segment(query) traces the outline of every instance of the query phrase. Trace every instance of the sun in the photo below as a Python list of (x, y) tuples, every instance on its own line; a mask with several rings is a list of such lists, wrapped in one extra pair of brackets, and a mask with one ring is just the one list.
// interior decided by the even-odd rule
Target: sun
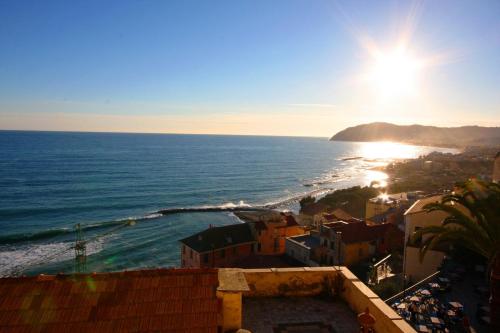
[(409, 53), (405, 48), (400, 47), (386, 52), (378, 51), (373, 58), (373, 63), (368, 78), (371, 82), (377, 95), (384, 98), (394, 98), (409, 97), (418, 95), (419, 91), (419, 79), (422, 66), (420, 61)]

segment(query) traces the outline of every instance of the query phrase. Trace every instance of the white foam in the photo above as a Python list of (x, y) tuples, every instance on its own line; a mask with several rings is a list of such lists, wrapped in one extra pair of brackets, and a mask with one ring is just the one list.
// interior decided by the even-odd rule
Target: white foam
[[(0, 248), (0, 276), (18, 275), (29, 268), (41, 265), (75, 259), (74, 248), (73, 250), (74, 242), (57, 242), (59, 243), (39, 244), (33, 244), (16, 247), (6, 247)], [(87, 255), (91, 255), (99, 252), (103, 249), (105, 241), (108, 237), (104, 237), (90, 242), (86, 245)]]
[(163, 215), (159, 213), (153, 213), (149, 214), (142, 218), (143, 219), (152, 219), (162, 217)]
[[(241, 208), (247, 208), (252, 207), (251, 205), (246, 203), (242, 200), (240, 200), (237, 204), (230, 202), (224, 203), (220, 205), (204, 205), (199, 207), (201, 209), (222, 209)], [(197, 207), (193, 207), (196, 209), (199, 208)]]

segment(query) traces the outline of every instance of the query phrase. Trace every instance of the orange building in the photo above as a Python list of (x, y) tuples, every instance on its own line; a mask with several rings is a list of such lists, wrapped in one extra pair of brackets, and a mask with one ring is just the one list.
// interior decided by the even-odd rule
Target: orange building
[(292, 215), (284, 213), (281, 213), (278, 218), (255, 222), (252, 225), (255, 231), (255, 236), (257, 240), (257, 249), (256, 253), (266, 255), (276, 255), (285, 253), (285, 242), (287, 237), (305, 234), (304, 227), (300, 226)]

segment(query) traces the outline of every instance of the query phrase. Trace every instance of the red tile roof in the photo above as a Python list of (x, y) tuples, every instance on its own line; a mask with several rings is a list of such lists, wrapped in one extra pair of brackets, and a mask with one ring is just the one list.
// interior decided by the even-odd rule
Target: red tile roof
[(323, 216), (327, 221), (334, 221), (338, 220), (349, 221), (353, 219), (353, 216), (349, 214), (343, 210), (339, 208), (337, 209), (330, 213), (324, 213)]
[(351, 243), (371, 241), (379, 239), (385, 236), (386, 232), (391, 228), (394, 228), (394, 225), (387, 223), (371, 225), (368, 225), (363, 222), (352, 223), (347, 223), (342, 221), (338, 222), (327, 223), (322, 226), (330, 228), (334, 232), (342, 232), (341, 238), (343, 243)]
[(288, 227), (299, 226), (299, 225), (295, 219), (294, 216), (287, 214), (286, 214), (282, 212), (281, 215), (283, 219), (286, 223), (284, 226), (280, 226), (283, 227)]
[(110, 273), (25, 277), (0, 279), (0, 332), (143, 332), (147, 331), (164, 332), (217, 332), (218, 304), (216, 294), (218, 283), (217, 269), (158, 269)]

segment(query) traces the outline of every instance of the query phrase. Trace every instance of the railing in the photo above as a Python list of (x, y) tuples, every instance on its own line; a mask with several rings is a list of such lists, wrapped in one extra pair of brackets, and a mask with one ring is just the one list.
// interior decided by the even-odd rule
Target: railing
[(429, 282), (427, 281), (431, 280), (441, 273), (441, 271), (437, 271), (416, 283), (393, 296), (385, 300), (384, 302), (388, 304), (404, 295), (408, 292), (410, 292), (414, 290), (424, 283)]

